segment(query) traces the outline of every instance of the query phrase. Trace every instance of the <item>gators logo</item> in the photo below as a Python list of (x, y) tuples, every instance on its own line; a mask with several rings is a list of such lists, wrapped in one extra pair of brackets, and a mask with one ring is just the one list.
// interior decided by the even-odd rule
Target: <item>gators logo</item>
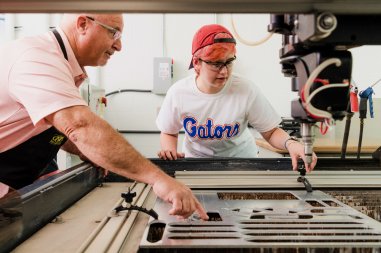
[(53, 136), (49, 143), (53, 145), (61, 145), (65, 137), (62, 135), (57, 134)]
[(201, 124), (194, 118), (190, 116), (184, 117), (183, 125), (184, 129), (188, 134), (191, 138), (210, 139), (230, 139), (235, 136), (239, 134), (240, 130), (240, 123), (236, 122), (232, 124), (226, 124), (222, 125), (216, 124), (215, 126), (213, 119), (208, 118), (205, 124)]

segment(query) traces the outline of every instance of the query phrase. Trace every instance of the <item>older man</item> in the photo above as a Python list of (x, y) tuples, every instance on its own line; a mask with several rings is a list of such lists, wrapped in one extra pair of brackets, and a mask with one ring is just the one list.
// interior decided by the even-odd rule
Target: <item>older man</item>
[(157, 195), (164, 200), (173, 204), (169, 214), (187, 217), (195, 211), (199, 213), (202, 218), (207, 219), (207, 214), (189, 188), (167, 175), (137, 152), (130, 144), (107, 123), (92, 112), (81, 97), (78, 88), (86, 77), (84, 66), (104, 66), (115, 52), (122, 50), (121, 37), (123, 26), (123, 17), (119, 14), (65, 14), (59, 27), (51, 32), (38, 36), (21, 39), (4, 46), (0, 50), (1, 59), (0, 66), (0, 181), (16, 188), (20, 188), (33, 182), (38, 176), (43, 168), (47, 166), (55, 156), (60, 147), (70, 152), (86, 157), (94, 163), (106, 169), (132, 179), (150, 184)]

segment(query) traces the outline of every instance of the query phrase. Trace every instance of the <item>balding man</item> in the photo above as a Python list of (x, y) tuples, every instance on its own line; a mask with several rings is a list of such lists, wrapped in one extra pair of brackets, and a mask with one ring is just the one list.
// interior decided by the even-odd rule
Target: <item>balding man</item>
[(122, 50), (121, 37), (123, 26), (123, 18), (121, 14), (65, 14), (59, 27), (43, 35), (21, 39), (6, 45), (0, 49), (1, 60), (0, 65), (0, 182), (17, 189), (32, 183), (56, 155), (60, 148), (87, 158), (94, 163), (106, 169), (126, 177), (152, 185), (154, 192), (165, 201), (173, 204), (169, 214), (187, 217), (195, 211), (204, 219), (208, 218), (205, 211), (189, 188), (167, 175), (137, 152), (129, 143), (106, 122), (92, 112), (80, 95), (78, 88), (86, 77), (85, 66), (104, 66), (115, 52)]

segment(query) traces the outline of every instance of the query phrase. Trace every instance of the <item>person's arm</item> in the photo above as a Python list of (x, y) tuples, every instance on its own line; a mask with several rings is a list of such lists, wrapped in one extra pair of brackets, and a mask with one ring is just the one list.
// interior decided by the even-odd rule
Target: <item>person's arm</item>
[(106, 169), (123, 176), (152, 185), (154, 192), (165, 201), (173, 204), (169, 214), (186, 217), (190, 216), (194, 211), (198, 212), (201, 218), (208, 219), (206, 212), (188, 187), (169, 176), (136, 151), (130, 144), (105, 121), (90, 111), (89, 107), (83, 106), (72, 106), (74, 107), (65, 108), (50, 115), (45, 118), (61, 132), (66, 135), (69, 139), (79, 150), (84, 155), (94, 163)]
[(82, 161), (86, 161), (89, 162), (90, 160), (84, 155), (80, 151), (70, 140), (67, 140), (64, 145), (62, 145), (61, 149), (72, 154), (79, 156), (79, 157)]
[(178, 134), (172, 135), (161, 132), (160, 137), (161, 149), (158, 153), (158, 157), (165, 160), (177, 160), (177, 158), (183, 158), (185, 153), (181, 153), (177, 152), (177, 148)]
[(317, 162), (317, 157), (315, 153), (313, 153), (311, 166), (307, 166), (306, 159), (304, 152), (304, 146), (300, 142), (290, 139), (289, 140), (290, 136), (282, 129), (278, 128), (274, 128), (269, 131), (260, 133), (266, 141), (275, 148), (280, 149), (288, 149), (292, 162), (293, 170), (297, 170), (297, 162), (300, 157), (304, 161), (306, 170), (309, 172), (313, 170)]

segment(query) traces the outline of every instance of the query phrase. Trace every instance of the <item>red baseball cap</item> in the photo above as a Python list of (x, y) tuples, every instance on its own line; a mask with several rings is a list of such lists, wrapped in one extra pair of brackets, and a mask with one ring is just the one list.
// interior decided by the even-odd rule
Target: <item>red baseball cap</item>
[[(206, 25), (200, 28), (196, 33), (193, 38), (192, 47), (192, 56), (199, 50), (209, 45), (211, 45), (217, 43), (232, 43), (236, 44), (236, 40), (234, 39), (232, 34), (224, 27), (220, 25), (216, 24), (212, 24), (210, 25)], [(215, 38), (215, 36), (220, 33), (225, 33), (229, 34), (232, 38)], [(193, 56), (190, 64), (189, 69), (193, 68)]]

